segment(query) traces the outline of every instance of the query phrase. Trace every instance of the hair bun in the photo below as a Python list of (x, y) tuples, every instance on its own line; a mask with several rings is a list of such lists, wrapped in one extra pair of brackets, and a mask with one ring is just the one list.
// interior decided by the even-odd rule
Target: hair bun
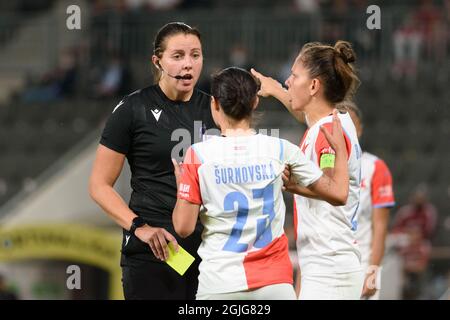
[(339, 55), (343, 60), (346, 63), (351, 63), (355, 62), (356, 58), (356, 56), (354, 51), (350, 43), (346, 41), (338, 40), (340, 41), (337, 41), (334, 47), (334, 49)]

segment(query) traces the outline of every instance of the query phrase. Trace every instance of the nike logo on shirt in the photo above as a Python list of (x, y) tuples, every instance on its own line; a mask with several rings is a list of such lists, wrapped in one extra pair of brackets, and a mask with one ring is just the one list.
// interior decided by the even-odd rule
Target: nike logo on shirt
[(126, 235), (125, 238), (125, 245), (123, 246), (126, 246), (127, 245), (129, 240), (131, 236), (130, 235)]

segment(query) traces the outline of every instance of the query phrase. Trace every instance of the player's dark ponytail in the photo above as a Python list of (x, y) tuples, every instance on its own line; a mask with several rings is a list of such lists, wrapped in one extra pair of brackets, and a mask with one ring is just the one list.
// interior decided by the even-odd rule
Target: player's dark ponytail
[(239, 121), (244, 119), (251, 118), (255, 102), (257, 98), (257, 93), (259, 89), (259, 84), (255, 78), (247, 71), (243, 69), (235, 67), (229, 67), (212, 76), (211, 93), (215, 99), (217, 99), (225, 114), (234, 120)]

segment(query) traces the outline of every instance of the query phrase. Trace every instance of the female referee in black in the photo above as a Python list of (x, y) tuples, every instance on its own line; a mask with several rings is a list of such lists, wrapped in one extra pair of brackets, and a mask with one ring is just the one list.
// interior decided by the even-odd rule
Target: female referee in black
[[(91, 196), (113, 220), (123, 228), (122, 256), (121, 261), (124, 295), (126, 299), (195, 299), (198, 282), (198, 265), (200, 259), (196, 253), (201, 240), (201, 228), (199, 223), (195, 233), (185, 239), (178, 238), (172, 224), (172, 212), (175, 206), (177, 189), (172, 160), (180, 134), (171, 135), (178, 129), (185, 129), (177, 133), (190, 133), (191, 140), (186, 143), (186, 148), (203, 134), (205, 130), (215, 127), (210, 110), (210, 96), (194, 88), (200, 76), (203, 64), (203, 60), (200, 33), (186, 24), (177, 22), (167, 24), (158, 31), (154, 43), (152, 62), (158, 71), (158, 80), (156, 84), (137, 91), (127, 96), (114, 108), (103, 131), (90, 178), (89, 191)], [(196, 257), (196, 261), (182, 277), (163, 261), (168, 257), (167, 242), (172, 242), (176, 248), (178, 243)], [(113, 188), (114, 184), (121, 172), (126, 157), (132, 171), (131, 184), (133, 192), (128, 206)], [(184, 154), (177, 154), (181, 160)]]

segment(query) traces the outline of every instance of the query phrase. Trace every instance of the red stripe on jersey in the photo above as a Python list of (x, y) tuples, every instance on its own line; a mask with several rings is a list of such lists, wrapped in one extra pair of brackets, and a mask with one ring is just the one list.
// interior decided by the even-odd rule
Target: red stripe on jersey
[(294, 195), (293, 204), (293, 219), (294, 231), (294, 237), (296, 241), (298, 237), (297, 231), (298, 225), (297, 209), (295, 197)]
[[(315, 147), (316, 154), (318, 163), (316, 164), (320, 165), (320, 158), (322, 154), (333, 154), (335, 153), (326, 139), (326, 138), (322, 131), (319, 128), (319, 132), (316, 140)], [(348, 155), (347, 159), (349, 158), (352, 148), (351, 142), (350, 139), (344, 131), (344, 136)], [(331, 133), (332, 129), (332, 123), (326, 123), (322, 125), (322, 126)]]
[(195, 204), (202, 204), (202, 200), (201, 196), (199, 183), (198, 168), (200, 167), (201, 163), (194, 150), (190, 146), (186, 153), (186, 155), (181, 168), (181, 173), (180, 184), (178, 187), (178, 193), (177, 197), (180, 199), (183, 199)]
[(394, 196), (392, 182), (392, 177), (390, 172), (387, 166), (383, 160), (377, 159), (375, 162), (375, 167), (372, 179), (371, 191), (372, 205), (374, 206), (384, 204), (389, 204), (394, 203)]
[(253, 289), (273, 284), (286, 283), (293, 284), (293, 270), (289, 255), (288, 240), (284, 233), (282, 236), (274, 240), (268, 245), (262, 249), (257, 251), (248, 253), (243, 262), (248, 288)]

